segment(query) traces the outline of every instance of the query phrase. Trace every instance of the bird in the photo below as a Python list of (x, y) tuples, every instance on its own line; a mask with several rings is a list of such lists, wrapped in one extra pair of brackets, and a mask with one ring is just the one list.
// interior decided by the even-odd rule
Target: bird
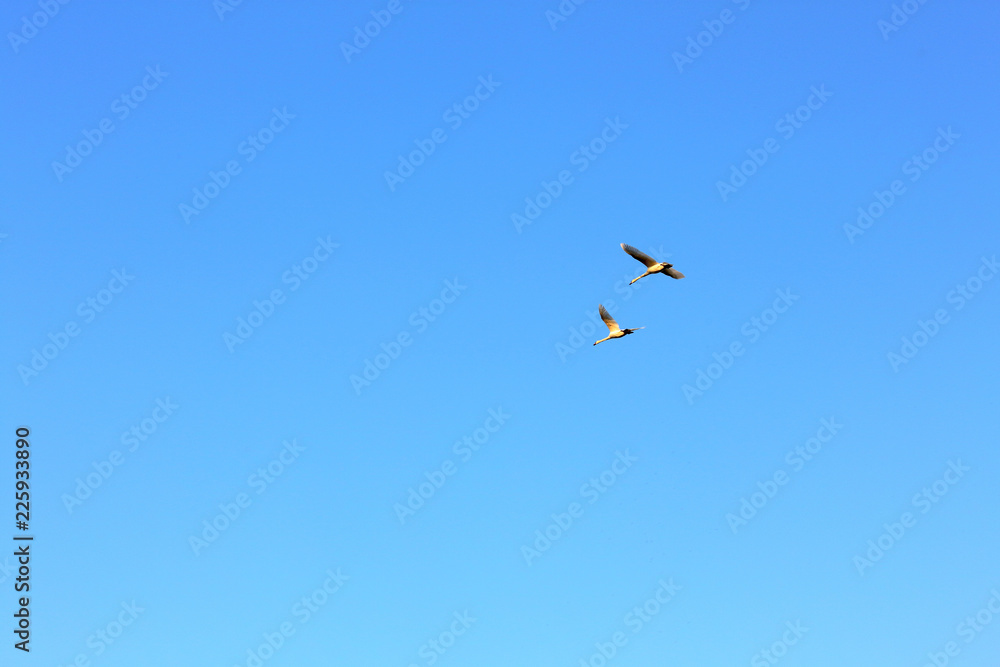
[(645, 327), (641, 327), (630, 329), (621, 329), (617, 323), (608, 312), (602, 304), (599, 304), (599, 312), (602, 319), (608, 328), (610, 332), (608, 336), (593, 343), (596, 345), (607, 340), (623, 337)]
[(627, 244), (622, 243), (621, 246), (624, 251), (631, 256), (644, 264), (647, 268), (645, 273), (634, 279), (629, 283), (630, 285), (642, 278), (653, 273), (662, 273), (676, 279), (681, 279), (685, 277), (684, 274), (672, 268), (672, 264), (659, 262), (648, 255)]

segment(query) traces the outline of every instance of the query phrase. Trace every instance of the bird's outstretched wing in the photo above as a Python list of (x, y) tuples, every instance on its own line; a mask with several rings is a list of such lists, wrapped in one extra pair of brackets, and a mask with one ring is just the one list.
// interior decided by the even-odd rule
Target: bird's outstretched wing
[(608, 327), (610, 332), (613, 333), (620, 331), (619, 325), (617, 323), (608, 312), (603, 305), (599, 305), (599, 312), (603, 321)]
[(683, 273), (680, 272), (673, 268), (667, 268), (662, 272), (675, 279), (681, 279), (685, 277)]
[(657, 261), (646, 254), (629, 245), (622, 243), (621, 246), (625, 252), (648, 267), (651, 267), (659, 263)]

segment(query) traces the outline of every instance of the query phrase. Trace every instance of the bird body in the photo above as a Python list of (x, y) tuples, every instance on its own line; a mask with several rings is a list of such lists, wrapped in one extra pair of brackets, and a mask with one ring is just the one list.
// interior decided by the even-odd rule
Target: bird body
[(674, 266), (669, 263), (659, 262), (648, 255), (627, 244), (622, 243), (621, 246), (624, 251), (631, 256), (644, 264), (647, 268), (645, 273), (630, 281), (630, 285), (644, 277), (656, 273), (662, 273), (675, 279), (681, 279), (685, 277), (682, 273), (672, 268)]
[(608, 312), (602, 304), (599, 304), (599, 312), (602, 319), (609, 329), (609, 336), (595, 342), (594, 345), (611, 339), (623, 337), (645, 327), (626, 329), (621, 329), (617, 323)]

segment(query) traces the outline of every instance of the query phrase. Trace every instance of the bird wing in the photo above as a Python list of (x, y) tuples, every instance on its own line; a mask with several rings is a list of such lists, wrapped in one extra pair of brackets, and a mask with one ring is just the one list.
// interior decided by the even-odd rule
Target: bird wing
[(680, 272), (673, 268), (667, 268), (662, 272), (675, 279), (681, 279), (685, 277), (683, 273)]
[(608, 312), (603, 305), (599, 305), (599, 310), (601, 317), (611, 333), (615, 332), (620, 331), (619, 325), (617, 323)]
[(657, 261), (646, 254), (629, 245), (622, 243), (621, 246), (623, 250), (637, 260), (641, 262), (648, 267), (651, 267), (659, 263)]

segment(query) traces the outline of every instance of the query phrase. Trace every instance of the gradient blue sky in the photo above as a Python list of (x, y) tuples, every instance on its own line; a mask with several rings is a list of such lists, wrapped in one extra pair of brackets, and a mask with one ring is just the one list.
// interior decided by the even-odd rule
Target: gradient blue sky
[[(625, 638), (608, 665), (757, 665), (796, 621), (808, 630), (780, 660), (786, 665), (923, 665), (954, 640), (954, 665), (988, 665), (1000, 648), (1000, 621), (972, 635), (958, 627), (999, 589), (997, 330), (1000, 280), (974, 281), (998, 250), (998, 5), (926, 2), (896, 31), (879, 30), (894, 12), (891, 2), (586, 2), (552, 29), (556, 0), (506, 3), (399, 2), (390, 23), (348, 62), (339, 46), (389, 3), (242, 3), (220, 17), (209, 0), (181, 4), (69, 2), (30, 37), (4, 48), (0, 269), (3, 273), (2, 402), (8, 455), (2, 494), (12, 494), (14, 429), (32, 429), (33, 637), (29, 657), (4, 644), (2, 664), (251, 665), (265, 634), (295, 629), (265, 665), (538, 665), (601, 665), (595, 645)], [(625, 289), (643, 267), (620, 251), (620, 241), (668, 257), (688, 278), (653, 276)], [(735, 534), (725, 517), (781, 470), (789, 481)], [(854, 560), (906, 511), (917, 522), (863, 575)], [(454, 474), (402, 525), (393, 507), (444, 464)], [(565, 169), (573, 179), (532, 224), (517, 229), (510, 219)], [(245, 342), (228, 349), (224, 336), (277, 288), (284, 299)], [(521, 550), (574, 502), (583, 513), (530, 565)], [(627, 339), (590, 346), (602, 334), (585, 324), (613, 299), (621, 326), (647, 327)], [(242, 493), (251, 500), (229, 527), (196, 554), (189, 540)], [(849, 239), (844, 227), (898, 179), (905, 190), (866, 231)], [(393, 191), (384, 174), (437, 130), (445, 140)], [(188, 223), (179, 209), (233, 160), (238, 174)], [(941, 309), (947, 319), (912, 359), (894, 369), (887, 358)], [(61, 180), (52, 166), (106, 119), (115, 128)], [(801, 470), (785, 458), (831, 418), (843, 426)], [(912, 498), (944, 475), (951, 460), (969, 468), (925, 514)], [(358, 392), (350, 380), (402, 333), (411, 343)], [(36, 376), (17, 370), (72, 321), (79, 330)], [(168, 398), (178, 406), (133, 452), (121, 438)], [(116, 456), (121, 465), (71, 512), (64, 499), (102, 462)], [(767, 144), (768, 160), (724, 201), (716, 184)], [(730, 23), (680, 72), (673, 58), (725, 11)], [(809, 100), (813, 86), (833, 93), (791, 136), (775, 124)], [(499, 409), (509, 417), (471, 457), (453, 448)], [(631, 610), (654, 596), (662, 580), (681, 588), (638, 632)], [(444, 112), (476, 92), (481, 77), (499, 84), (457, 128)], [(243, 142), (270, 124), (274, 108), (294, 116), (251, 161)], [(578, 149), (601, 135), (607, 119), (628, 126), (582, 171)], [(916, 181), (905, 165), (950, 128), (954, 139)], [(339, 569), (349, 579), (305, 620), (300, 604)], [(149, 66), (166, 74), (125, 117), (116, 101), (142, 83)], [(92, 320), (86, 308), (122, 269), (135, 277)], [(636, 459), (603, 494), (586, 485), (626, 451)], [(3, 31), (18, 31), (40, 5), (18, 0), (0, 11)], [(751, 334), (779, 289), (798, 297), (767, 331)], [(339, 245), (306, 281), (289, 272), (313, 254), (320, 238)], [(144, 610), (110, 645), (97, 638), (132, 601)], [(476, 621), (441, 655), (428, 648), (466, 611)], [(271, 483), (254, 476), (294, 440), (301, 450)], [(709, 365), (736, 341), (744, 351), (721, 375)], [(0, 569), (0, 609), (13, 613), (12, 576)], [(718, 378), (702, 395), (685, 398), (701, 370)], [(455, 280), (462, 288), (442, 313), (435, 299)], [(953, 292), (973, 278), (971, 301)]]

